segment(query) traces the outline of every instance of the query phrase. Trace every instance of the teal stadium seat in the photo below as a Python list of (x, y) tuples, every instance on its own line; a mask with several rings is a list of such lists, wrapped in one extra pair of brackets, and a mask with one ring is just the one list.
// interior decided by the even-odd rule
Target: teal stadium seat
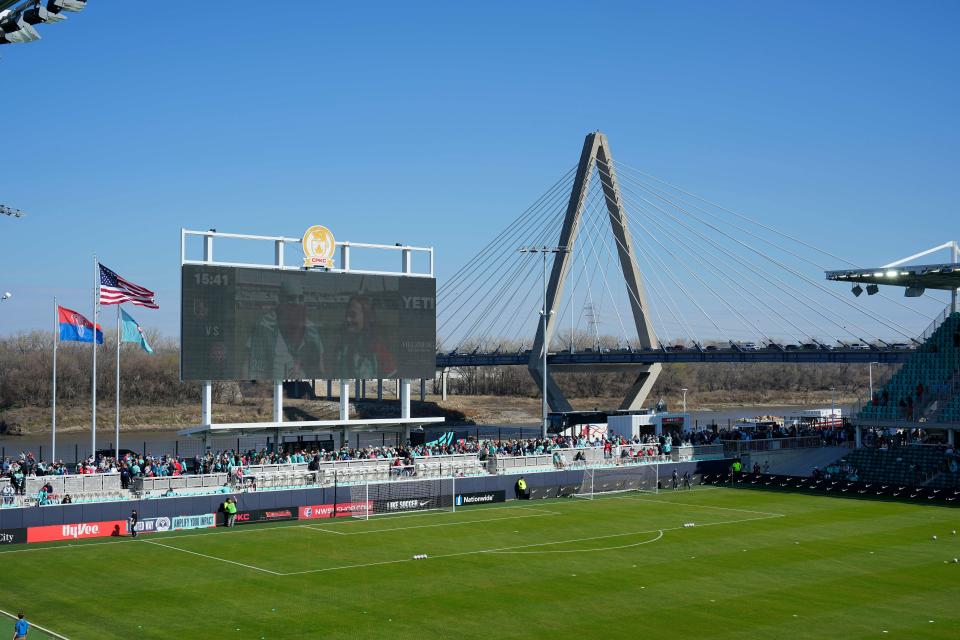
[[(884, 389), (889, 396), (886, 405), (877, 406), (871, 401), (862, 408), (858, 415), (861, 420), (905, 420), (900, 402), (915, 397), (916, 389), (921, 382), (926, 389), (938, 388), (952, 380), (960, 371), (960, 348), (954, 345), (954, 334), (960, 327), (960, 313), (950, 313), (922, 346), (912, 353), (909, 359), (891, 378), (878, 394), (882, 396)], [(939, 412), (938, 421), (955, 422), (960, 420), (960, 394), (944, 406)], [(921, 407), (915, 406), (914, 418), (919, 417)]]

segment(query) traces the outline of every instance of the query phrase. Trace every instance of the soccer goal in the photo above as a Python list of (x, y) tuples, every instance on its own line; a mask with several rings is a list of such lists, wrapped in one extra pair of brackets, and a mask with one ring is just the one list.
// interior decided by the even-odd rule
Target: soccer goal
[(573, 497), (589, 499), (602, 495), (626, 492), (635, 492), (658, 493), (658, 464), (646, 464), (611, 469), (607, 468), (584, 468), (581, 486)]
[(447, 511), (456, 512), (456, 477), (444, 478), (399, 480), (375, 484), (367, 483), (351, 486), (351, 501), (361, 507), (354, 510), (353, 517), (367, 520), (372, 516), (431, 511)]

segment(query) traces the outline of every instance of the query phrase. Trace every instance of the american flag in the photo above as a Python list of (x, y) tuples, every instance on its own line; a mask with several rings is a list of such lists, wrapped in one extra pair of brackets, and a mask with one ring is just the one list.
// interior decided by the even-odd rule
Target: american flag
[(159, 309), (158, 305), (154, 302), (155, 293), (141, 286), (131, 283), (103, 265), (99, 263), (100, 277), (100, 305), (120, 304), (126, 302), (152, 309)]

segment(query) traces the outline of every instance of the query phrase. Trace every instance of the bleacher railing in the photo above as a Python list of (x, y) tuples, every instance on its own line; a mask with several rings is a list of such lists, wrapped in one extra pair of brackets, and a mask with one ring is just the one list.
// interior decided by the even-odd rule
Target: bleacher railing
[(932, 321), (924, 331), (916, 338), (920, 343), (924, 343), (932, 337), (933, 335), (951, 314), (951, 308), (948, 304)]
[(818, 436), (803, 436), (794, 438), (777, 438), (750, 440), (727, 440), (723, 441), (724, 452), (728, 456), (751, 452), (758, 452), (810, 448), (816, 448), (822, 446), (822, 439)]

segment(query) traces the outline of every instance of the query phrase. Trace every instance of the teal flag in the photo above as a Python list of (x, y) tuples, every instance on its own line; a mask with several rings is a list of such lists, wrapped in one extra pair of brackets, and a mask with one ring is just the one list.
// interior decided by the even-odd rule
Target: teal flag
[(127, 342), (138, 343), (146, 353), (153, 353), (152, 349), (148, 343), (141, 327), (131, 316), (121, 309), (122, 319), (122, 333), (121, 342)]
[(452, 444), (454, 436), (454, 432), (446, 432), (433, 441), (425, 443), (425, 446), (447, 446)]

